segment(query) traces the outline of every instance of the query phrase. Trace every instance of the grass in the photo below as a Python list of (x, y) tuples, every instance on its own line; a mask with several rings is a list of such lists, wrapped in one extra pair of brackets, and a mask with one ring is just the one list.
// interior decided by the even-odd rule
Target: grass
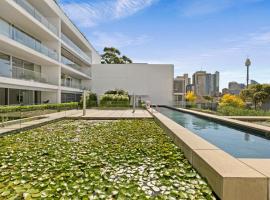
[(41, 198), (50, 199), (215, 199), (209, 186), (191, 166), (180, 150), (156, 123), (152, 120), (125, 120), (108, 122), (88, 121), (62, 121), (18, 134), (5, 136), (0, 139), (0, 199), (37, 199)]

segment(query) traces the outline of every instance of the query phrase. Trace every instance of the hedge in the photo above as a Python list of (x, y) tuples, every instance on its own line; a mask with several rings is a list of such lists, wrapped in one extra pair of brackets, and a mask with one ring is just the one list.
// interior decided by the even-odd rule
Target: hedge
[(102, 101), (104, 102), (100, 102), (99, 106), (102, 107), (128, 107), (130, 106), (129, 101)]
[(129, 104), (129, 99), (128, 95), (109, 94), (105, 94), (100, 97), (100, 103), (99, 101), (100, 106), (105, 107), (127, 107), (131, 104)]
[(217, 111), (219, 115), (232, 116), (270, 116), (270, 112), (269, 111), (257, 110), (243, 108), (239, 108), (228, 106), (221, 107), (219, 106)]
[(20, 111), (21, 112), (29, 111), (44, 110), (48, 109), (53, 110), (57, 110), (59, 111), (65, 109), (77, 109), (78, 107), (78, 103), (76, 102), (72, 102), (70, 103), (52, 104), (44, 104), (36, 105), (18, 106), (0, 106), (0, 113), (18, 112)]

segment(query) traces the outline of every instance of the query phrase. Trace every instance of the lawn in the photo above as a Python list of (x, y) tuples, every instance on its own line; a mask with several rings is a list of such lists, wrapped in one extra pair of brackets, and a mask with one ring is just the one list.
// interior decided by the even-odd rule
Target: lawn
[(120, 121), (62, 121), (14, 135), (10, 135), (0, 138), (0, 199), (127, 199), (215, 199), (209, 186), (191, 166), (180, 150), (153, 120), (124, 120)]

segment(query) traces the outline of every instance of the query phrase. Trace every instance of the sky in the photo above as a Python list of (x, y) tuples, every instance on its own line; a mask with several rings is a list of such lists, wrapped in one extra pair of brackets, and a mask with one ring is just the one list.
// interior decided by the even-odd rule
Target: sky
[(270, 83), (270, 0), (58, 0), (61, 6), (65, 12), (100, 53), (105, 46), (112, 46), (118, 48), (121, 52), (129, 57), (136, 63), (167, 64), (174, 64), (175, 68), (175, 76), (187, 73), (191, 76), (195, 71), (204, 70), (213, 73), (216, 71), (220, 72), (220, 81), (221, 89), (227, 87), (229, 81), (236, 81), (241, 83), (245, 83), (246, 75), (245, 59), (249, 57), (252, 63), (250, 70), (250, 78), (261, 83)]

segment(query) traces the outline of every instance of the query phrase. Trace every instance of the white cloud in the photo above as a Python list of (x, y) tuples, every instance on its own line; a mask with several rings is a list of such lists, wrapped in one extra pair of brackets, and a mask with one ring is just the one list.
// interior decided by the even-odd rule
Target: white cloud
[(253, 34), (253, 35), (250, 40), (250, 43), (257, 45), (269, 45), (270, 43), (270, 31), (266, 31), (268, 32), (261, 32)]
[(72, 1), (67, 1), (61, 0), (60, 4), (63, 9), (72, 20), (77, 24), (82, 27), (91, 27), (103, 22), (123, 18), (134, 14), (150, 6), (158, 0), (105, 0), (99, 1), (101, 0), (95, 0), (90, 2), (86, 0), (78, 2)]
[(93, 33), (94, 37), (93, 40), (95, 45), (98, 47), (104, 48), (106, 46), (113, 46), (119, 48), (125, 47), (128, 46), (135, 46), (144, 44), (150, 40), (150, 38), (146, 35), (142, 35), (134, 37), (130, 37), (124, 34), (116, 32), (109, 33), (97, 31)]

